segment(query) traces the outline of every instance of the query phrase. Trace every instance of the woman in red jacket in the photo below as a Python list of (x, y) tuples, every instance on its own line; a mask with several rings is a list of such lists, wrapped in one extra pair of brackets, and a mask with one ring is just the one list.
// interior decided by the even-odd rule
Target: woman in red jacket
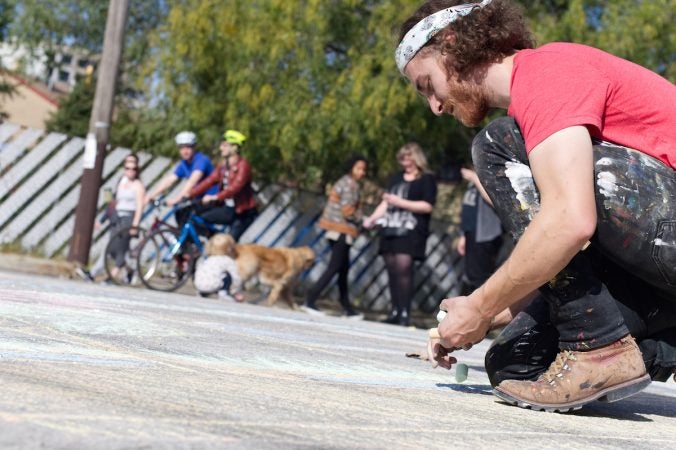
[(221, 144), (220, 148), (223, 160), (210, 175), (191, 190), (189, 196), (193, 198), (198, 197), (214, 185), (219, 185), (219, 191), (215, 194), (202, 196), (202, 204), (211, 206), (199, 211), (200, 216), (209, 222), (214, 223), (231, 225), (229, 233), (237, 242), (249, 225), (254, 221), (257, 216), (256, 202), (251, 184), (251, 168), (247, 160), (240, 155), (241, 146), (246, 140), (245, 135), (235, 130), (227, 130), (224, 134), (224, 140)]

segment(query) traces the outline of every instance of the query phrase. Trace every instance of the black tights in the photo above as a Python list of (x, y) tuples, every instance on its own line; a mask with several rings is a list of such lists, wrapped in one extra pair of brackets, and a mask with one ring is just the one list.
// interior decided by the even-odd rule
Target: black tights
[(389, 286), (392, 305), (392, 309), (388, 322), (397, 323), (405, 326), (409, 325), (410, 318), (411, 302), (413, 294), (413, 284), (414, 264), (413, 257), (408, 254), (402, 254), (386, 253), (381, 256), (383, 256), (388, 274)]
[(347, 243), (345, 234), (341, 234), (337, 241), (330, 240), (331, 251), (331, 255), (329, 263), (325, 271), (308, 292), (306, 299), (306, 305), (311, 308), (316, 308), (315, 304), (320, 294), (333, 278), (335, 274), (338, 274), (338, 286), (340, 297), (340, 303), (346, 313), (350, 315), (355, 313), (349, 300), (348, 289), (349, 255), (350, 247)]

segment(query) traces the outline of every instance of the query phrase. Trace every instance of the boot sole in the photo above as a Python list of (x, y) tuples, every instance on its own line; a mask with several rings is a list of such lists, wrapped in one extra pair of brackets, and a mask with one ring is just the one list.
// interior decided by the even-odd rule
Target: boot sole
[(608, 403), (618, 401), (636, 394), (643, 390), (651, 383), (650, 375), (646, 374), (639, 378), (604, 389), (588, 397), (572, 402), (560, 404), (540, 404), (528, 401), (511, 395), (502, 390), (498, 387), (493, 390), (493, 394), (502, 400), (508, 403), (522, 408), (540, 411), (565, 413), (578, 410), (587, 404), (597, 400)]

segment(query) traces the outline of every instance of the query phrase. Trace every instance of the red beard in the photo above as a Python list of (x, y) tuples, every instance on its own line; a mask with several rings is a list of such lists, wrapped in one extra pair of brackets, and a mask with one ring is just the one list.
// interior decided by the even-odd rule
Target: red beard
[(490, 108), (487, 97), (481, 87), (475, 84), (454, 82), (450, 86), (449, 96), (443, 103), (443, 111), (447, 114), (452, 115), (458, 119), (462, 124), (468, 127), (473, 127), (478, 126), (488, 113)]

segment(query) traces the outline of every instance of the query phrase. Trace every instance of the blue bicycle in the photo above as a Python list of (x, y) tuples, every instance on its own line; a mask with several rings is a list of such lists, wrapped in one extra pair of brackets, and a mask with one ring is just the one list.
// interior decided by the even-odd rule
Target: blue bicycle
[(193, 202), (185, 202), (178, 205), (178, 208), (190, 207), (189, 215), (183, 226), (179, 230), (168, 228), (158, 228), (148, 235), (137, 253), (137, 266), (142, 283), (149, 289), (164, 291), (174, 291), (183, 285), (189, 278), (193, 276), (196, 262), (203, 255), (204, 247), (198, 229), (206, 230), (210, 233), (225, 232), (229, 227), (208, 222), (195, 213)]

